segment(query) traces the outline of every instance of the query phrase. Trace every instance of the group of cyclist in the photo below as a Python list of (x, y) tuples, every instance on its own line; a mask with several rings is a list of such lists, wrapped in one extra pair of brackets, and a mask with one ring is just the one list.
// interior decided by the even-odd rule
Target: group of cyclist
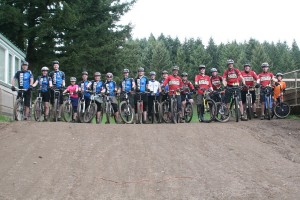
[[(146, 123), (151, 115), (154, 99), (159, 98), (161, 102), (169, 99), (168, 96), (175, 95), (180, 118), (180, 122), (184, 122), (182, 109), (185, 109), (186, 99), (193, 104), (193, 100), (192, 93), (196, 94), (196, 105), (202, 107), (205, 91), (218, 91), (223, 94), (222, 101), (229, 105), (232, 95), (231, 88), (236, 88), (243, 85), (242, 89), (237, 89), (240, 108), (241, 120), (245, 121), (247, 118), (244, 113), (244, 106), (246, 99), (246, 95), (249, 90), (252, 95), (253, 111), (254, 117), (257, 118), (256, 109), (256, 97), (255, 88), (261, 88), (260, 92), (261, 112), (261, 119), (264, 119), (264, 88), (271, 85), (274, 89), (274, 99), (278, 98), (286, 86), (282, 80), (283, 74), (278, 72), (275, 76), (269, 71), (269, 63), (261, 63), (262, 72), (257, 75), (251, 68), (251, 64), (244, 64), (244, 70), (242, 71), (234, 67), (234, 62), (231, 58), (227, 62), (227, 68), (224, 72), (223, 76), (218, 75), (218, 71), (215, 67), (210, 69), (211, 76), (206, 75), (206, 65), (200, 65), (198, 68), (199, 73), (195, 75), (194, 83), (188, 80), (188, 73), (184, 72), (179, 76), (179, 66), (173, 66), (171, 75), (166, 70), (162, 71), (162, 80), (158, 81), (156, 77), (156, 72), (152, 71), (149, 74), (150, 79), (145, 75), (145, 71), (143, 67), (138, 68), (138, 73), (136, 78), (130, 77), (128, 68), (123, 70), (123, 79), (119, 85), (113, 79), (113, 74), (109, 72), (105, 76), (105, 80), (101, 80), (101, 73), (96, 71), (93, 75), (93, 81), (88, 80), (88, 71), (82, 72), (82, 80), (78, 81), (74, 76), (70, 78), (70, 85), (66, 88), (66, 77), (64, 72), (60, 70), (58, 61), (53, 61), (53, 71), (49, 72), (49, 68), (45, 66), (41, 70), (41, 74), (35, 81), (32, 73), (28, 68), (28, 62), (23, 62), (20, 71), (17, 71), (11, 82), (13, 91), (16, 91), (15, 84), (16, 79), (18, 82), (18, 88), (25, 90), (23, 94), (24, 99), (25, 113), (24, 121), (28, 118), (31, 98), (31, 88), (38, 86), (43, 100), (45, 109), (44, 120), (47, 121), (49, 114), (49, 102), (53, 105), (54, 97), (54, 89), (59, 89), (61, 93), (59, 101), (59, 105), (63, 104), (63, 94), (69, 93), (73, 108), (73, 121), (77, 122), (77, 109), (79, 98), (84, 98), (87, 108), (91, 100), (91, 94), (102, 94), (110, 97), (116, 120), (119, 118), (117, 95), (128, 93), (129, 103), (135, 112), (138, 99), (143, 101), (143, 122)], [(101, 124), (100, 117), (102, 110), (101, 102), (97, 102), (96, 122)], [(218, 99), (212, 92), (211, 99)]]

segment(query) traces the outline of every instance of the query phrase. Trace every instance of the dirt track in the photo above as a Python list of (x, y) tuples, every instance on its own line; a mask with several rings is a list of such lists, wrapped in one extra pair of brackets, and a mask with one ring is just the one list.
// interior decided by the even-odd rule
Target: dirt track
[(0, 199), (300, 199), (300, 121), (288, 120), (280, 120), (264, 121), (256, 120), (247, 122), (213, 123), (143, 125), (106, 125), (26, 122), (16, 123), (0, 123)]

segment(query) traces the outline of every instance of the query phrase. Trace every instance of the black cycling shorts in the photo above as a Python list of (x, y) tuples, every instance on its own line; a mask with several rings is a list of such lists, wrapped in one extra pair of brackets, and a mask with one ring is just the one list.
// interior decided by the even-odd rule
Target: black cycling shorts
[(41, 92), (42, 101), (45, 102), (49, 102), (50, 100), (50, 92), (48, 91), (46, 92)]
[(26, 91), (20, 91), (19, 90), (17, 98), (19, 98), (21, 96), (22, 92), (23, 92), (24, 102), (24, 106), (29, 107), (30, 107), (31, 97), (31, 90), (30, 89)]

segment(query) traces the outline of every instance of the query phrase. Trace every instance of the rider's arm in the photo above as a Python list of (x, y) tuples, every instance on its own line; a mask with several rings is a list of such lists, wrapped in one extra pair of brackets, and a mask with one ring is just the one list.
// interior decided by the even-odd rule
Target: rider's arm
[(158, 81), (158, 92), (161, 93), (162, 91), (160, 83)]
[(135, 90), (136, 89), (136, 85), (134, 79), (132, 79), (132, 90)]
[(31, 85), (34, 87), (36, 87), (38, 83), (38, 80), (37, 80)]
[(225, 88), (226, 86), (227, 88), (227, 79), (226, 81), (227, 75), (227, 70), (225, 70), (223, 76), (222, 82)]
[(62, 79), (62, 87), (65, 87), (65, 74), (63, 72)]
[(164, 81), (162, 84), (163, 87), (164, 85), (164, 87), (168, 84), (169, 80), (169, 75)]
[(67, 93), (69, 91), (68, 88), (68, 86), (63, 92), (63, 94)]

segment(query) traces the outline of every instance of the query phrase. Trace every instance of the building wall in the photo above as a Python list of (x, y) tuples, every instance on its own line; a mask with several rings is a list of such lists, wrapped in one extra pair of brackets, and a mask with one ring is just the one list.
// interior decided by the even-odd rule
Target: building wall
[(11, 80), (16, 72), (17, 71), (19, 70), (21, 66), (21, 62), (25, 60), (25, 54), (4, 36), (0, 33), (0, 115), (12, 115), (13, 113), (13, 105), (15, 101), (16, 97), (16, 92), (12, 92), (10, 88), (11, 88)]

